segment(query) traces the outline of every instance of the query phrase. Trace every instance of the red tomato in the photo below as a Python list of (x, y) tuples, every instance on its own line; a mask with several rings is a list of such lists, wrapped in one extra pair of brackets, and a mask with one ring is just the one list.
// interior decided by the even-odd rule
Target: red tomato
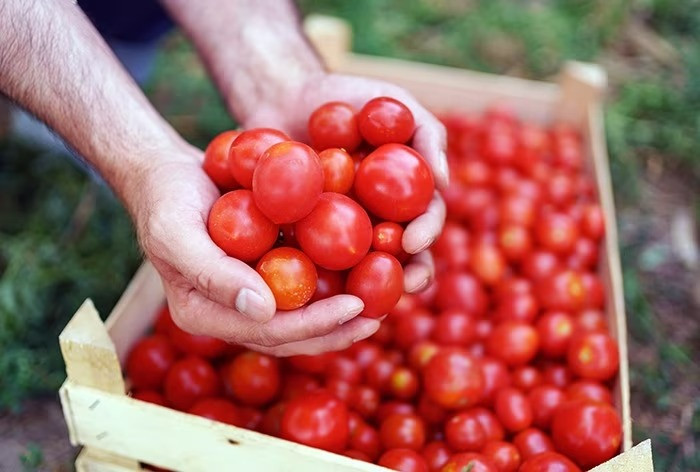
[(506, 268), (506, 262), (497, 246), (486, 243), (475, 243), (471, 250), (470, 268), (475, 275), (485, 284), (491, 286), (496, 284), (504, 275)]
[(277, 309), (282, 310), (293, 310), (301, 307), (309, 301), (316, 290), (317, 276), (316, 268), (308, 256), (298, 249), (286, 247), (278, 247), (265, 254), (257, 264), (256, 269), (272, 292), (275, 298)]
[(385, 392), (388, 390), (389, 378), (396, 368), (396, 365), (394, 361), (385, 356), (382, 356), (367, 366), (364, 373), (367, 384), (381, 392)]
[(539, 313), (539, 305), (535, 296), (530, 293), (524, 293), (522, 294), (513, 294), (501, 297), (498, 303), (494, 317), (494, 321), (504, 321), (508, 320), (532, 323)]
[(314, 374), (320, 374), (324, 372), (328, 363), (338, 354), (331, 352), (314, 355), (302, 355), (292, 356), (287, 358), (288, 362), (295, 368), (303, 372)]
[(410, 110), (402, 103), (390, 97), (378, 97), (367, 102), (358, 114), (358, 123), (360, 132), (363, 138), (372, 145), (376, 147), (389, 143), (405, 143), (412, 137), (415, 127), (414, 119)]
[(411, 346), (408, 356), (408, 363), (413, 369), (421, 371), (435, 354), (441, 349), (435, 342), (428, 340), (421, 340)]
[(433, 401), (445, 408), (451, 409), (468, 407), (477, 403), (483, 394), (484, 382), (482, 371), (477, 361), (463, 349), (455, 348), (446, 348), (432, 357), (423, 371), (425, 392)]
[(573, 338), (569, 346), (567, 357), (568, 364), (573, 373), (585, 379), (604, 381), (611, 379), (617, 372), (619, 364), (619, 356), (617, 344), (608, 333), (594, 333), (581, 334)]
[(605, 298), (605, 292), (601, 280), (597, 275), (590, 272), (582, 272), (580, 275), (585, 294), (584, 299), (584, 308), (600, 309), (604, 306)]
[(412, 403), (396, 401), (387, 401), (382, 403), (381, 403), (377, 411), (376, 418), (377, 422), (381, 424), (381, 423), (394, 414), (411, 415), (415, 414), (416, 410)]
[(409, 400), (415, 396), (418, 391), (419, 385), (418, 377), (414, 371), (404, 366), (400, 366), (393, 371), (389, 377), (388, 382), (388, 392), (394, 397), (401, 400)]
[(354, 459), (366, 462), (372, 462), (372, 460), (369, 455), (363, 452), (355, 450), (349, 449), (341, 453), (345, 456)]
[(526, 227), (520, 225), (510, 224), (501, 227), (498, 234), (498, 243), (501, 249), (501, 253), (510, 261), (519, 261), (532, 250), (532, 242), (530, 232)]
[(564, 403), (566, 397), (560, 388), (552, 385), (538, 385), (529, 392), (528, 397), (533, 413), (533, 425), (542, 429), (549, 429), (553, 415), (557, 408)]
[(517, 472), (521, 462), (521, 456), (518, 450), (513, 444), (502, 441), (493, 441), (486, 444), (482, 450), (481, 453), (493, 462), (499, 472)]
[(325, 389), (329, 391), (333, 395), (337, 398), (345, 403), (349, 403), (353, 392), (353, 385), (345, 380), (335, 379), (328, 379), (325, 384)]
[(470, 261), (470, 255), (469, 234), (466, 229), (459, 224), (451, 221), (447, 221), (441, 234), (431, 248), (435, 261), (436, 267), (440, 267), (446, 270), (454, 270), (465, 269), (468, 265)]
[(504, 299), (512, 295), (521, 294), (531, 294), (533, 290), (532, 282), (528, 279), (518, 276), (513, 276), (502, 279), (494, 288), (494, 295), (497, 301)]
[(440, 275), (436, 278), (437, 284), (436, 305), (441, 310), (452, 308), (456, 308), (476, 317), (482, 317), (486, 312), (488, 304), (488, 296), (482, 284), (473, 276), (467, 273), (451, 271)]
[(395, 257), (402, 262), (408, 258), (408, 254), (403, 250), (402, 243), (402, 239), (404, 228), (398, 224), (393, 222), (383, 222), (374, 226), (373, 232), (372, 249), (375, 251), (385, 252)]
[(525, 392), (528, 392), (542, 383), (542, 376), (538, 369), (530, 365), (526, 365), (514, 369), (511, 375), (513, 386)]
[(494, 405), (495, 412), (499, 420), (506, 430), (512, 433), (520, 431), (527, 428), (532, 424), (533, 418), (533, 413), (532, 408), (527, 398), (522, 392), (517, 389), (508, 387), (500, 390), (496, 395)]
[(370, 341), (364, 340), (354, 344), (347, 350), (356, 361), (362, 369), (366, 369), (371, 364), (378, 360), (382, 355), (382, 350), (380, 346)]
[(606, 318), (603, 312), (597, 309), (584, 309), (578, 313), (574, 319), (575, 333), (594, 332), (607, 332), (607, 323)]
[(569, 312), (575, 312), (582, 308), (586, 302), (586, 291), (581, 274), (575, 271), (567, 270), (555, 272), (539, 281), (536, 287), (536, 292), (541, 305), (546, 309), (557, 310), (561, 310)]
[(521, 262), (521, 266), (520, 268), (523, 275), (535, 282), (536, 282), (553, 274), (559, 269), (561, 264), (558, 258), (554, 253), (539, 249), (526, 255)]
[(537, 352), (539, 344), (539, 337), (536, 330), (529, 324), (517, 321), (504, 321), (497, 325), (489, 337), (487, 343), (487, 350), (490, 355), (504, 362), (509, 366), (516, 366), (525, 364), (533, 359)]
[(356, 174), (354, 185), (354, 190), (359, 201), (372, 213), (378, 217), (388, 221), (401, 222), (410, 221), (425, 212), (433, 196), (434, 188), (434, 182), (431, 170), (423, 157), (409, 147), (399, 144), (385, 144), (374, 151), (361, 162)]
[(417, 342), (428, 339), (431, 335), (435, 326), (435, 319), (429, 311), (420, 309), (414, 312), (414, 314), (401, 317), (395, 323), (395, 343), (399, 348), (407, 350)]
[(481, 359), (480, 363), (484, 382), (484, 386), (483, 399), (486, 404), (491, 404), (495, 393), (502, 388), (507, 387), (511, 385), (511, 378), (505, 363), (493, 358), (488, 357)]
[(323, 169), (324, 181), (323, 191), (345, 194), (349, 192), (353, 185), (355, 170), (355, 165), (353, 159), (345, 150), (337, 148), (330, 148), (319, 153), (319, 158)]
[(441, 312), (435, 319), (435, 327), (432, 334), (432, 339), (440, 345), (445, 345), (466, 346), (472, 343), (476, 337), (476, 322), (474, 318), (461, 310), (455, 309), (448, 309)]
[(289, 400), (320, 388), (320, 382), (315, 378), (310, 375), (302, 373), (295, 372), (284, 376), (281, 388), (281, 392), (280, 396), (282, 400)]
[(472, 472), (499, 472), (496, 466), (489, 458), (482, 454), (471, 452), (464, 452), (453, 455), (447, 463), (441, 470), (441, 472), (463, 472), (467, 471)]
[(351, 431), (349, 441), (349, 446), (353, 449), (361, 452), (367, 455), (370, 461), (374, 461), (378, 458), (381, 448), (379, 432), (374, 428), (363, 422), (361, 422)]
[(587, 380), (580, 380), (570, 384), (565, 391), (567, 401), (586, 400), (611, 404), (613, 403), (611, 390), (598, 382)]
[(371, 417), (375, 415), (380, 403), (380, 397), (378, 391), (371, 387), (364, 385), (352, 387), (348, 401), (348, 406), (365, 418)]
[(278, 360), (274, 357), (252, 351), (247, 351), (238, 355), (224, 367), (222, 374), (224, 384), (228, 393), (246, 405), (255, 406), (260, 406), (268, 403), (275, 399), (280, 389), (280, 372)]
[(210, 211), (207, 224), (209, 235), (216, 244), (230, 256), (246, 262), (252, 262), (258, 259), (274, 245), (279, 235), (279, 227), (270, 220), (258, 209), (253, 200), (253, 193), (248, 190), (235, 190), (221, 196), (214, 204)]
[(242, 133), (237, 130), (229, 130), (221, 133), (212, 139), (205, 149), (203, 165), (203, 169), (220, 190), (225, 191), (232, 190), (240, 186), (231, 173), (229, 167), (229, 153), (232, 142)]
[(512, 225), (521, 226), (527, 228), (531, 227), (535, 223), (536, 208), (535, 203), (532, 199), (514, 195), (509, 195), (500, 199), (499, 208), (499, 217), (501, 224), (505, 227)]
[(553, 212), (541, 215), (536, 224), (535, 233), (538, 243), (543, 247), (557, 254), (563, 254), (571, 252), (579, 235), (579, 231), (575, 221), (568, 214)]
[(272, 146), (261, 156), (254, 171), (252, 188), (255, 203), (258, 207), (269, 219), (278, 224), (293, 223), (307, 216), (317, 204), (324, 187), (324, 174), (319, 157), (310, 147), (302, 143), (291, 141), (286, 141)]
[(524, 462), (518, 472), (581, 472), (581, 470), (572, 462), (566, 457), (558, 453), (549, 451), (551, 452), (544, 452), (532, 457)]
[(359, 315), (371, 318), (378, 318), (388, 313), (397, 303), (403, 292), (403, 270), (400, 263), (392, 255), (381, 252), (371, 252), (364, 257), (348, 274), (346, 285), (346, 293), (359, 297), (364, 302), (364, 309)]
[(498, 124), (489, 126), (483, 139), (482, 146), (482, 152), (489, 162), (495, 165), (500, 165), (504, 166), (512, 164), (516, 156), (517, 146), (517, 142), (516, 137), (511, 127), (506, 125)]
[(466, 452), (479, 451), (485, 444), (487, 439), (486, 434), (478, 418), (473, 414), (468, 411), (457, 414), (451, 417), (445, 424), (445, 436), (447, 443), (451, 449), (460, 452)]
[(317, 276), (316, 289), (309, 301), (310, 303), (344, 293), (345, 280), (345, 276), (343, 272), (326, 270), (328, 269), (316, 268)]
[(222, 340), (210, 336), (202, 335), (193, 335), (183, 330), (173, 323), (170, 327), (169, 334), (174, 346), (180, 351), (189, 354), (211, 359), (219, 357), (225, 354), (229, 348), (229, 344)]
[(160, 388), (167, 373), (176, 360), (177, 356), (177, 351), (168, 339), (164, 335), (154, 334), (141, 339), (132, 348), (127, 359), (126, 366), (127, 374), (133, 386), (137, 388), (148, 389), (156, 389)]
[(169, 370), (164, 380), (164, 394), (169, 404), (180, 410), (189, 410), (199, 399), (215, 396), (219, 393), (220, 388), (219, 379), (215, 370), (206, 360), (195, 356), (188, 356), (174, 363)]
[(330, 148), (342, 148), (349, 152), (353, 152), (361, 143), (362, 138), (359, 131), (354, 108), (347, 103), (339, 102), (330, 102), (321, 106), (314, 111), (309, 118), (308, 129), (310, 140), (313, 147), (318, 150), (324, 150)]
[(314, 263), (328, 270), (343, 270), (353, 267), (363, 259), (369, 250), (372, 239), (372, 227), (369, 217), (364, 209), (353, 200), (343, 195), (329, 192), (322, 194), (317, 205), (308, 216), (297, 222), (295, 226), (298, 241), (302, 249), (311, 259)]
[(229, 401), (221, 398), (204, 398), (196, 402), (188, 411), (191, 414), (228, 424), (236, 426), (243, 426), (241, 414), (236, 406)]
[(467, 186), (475, 186), (482, 185), (487, 186), (491, 184), (493, 179), (493, 172), (491, 166), (482, 160), (474, 159), (462, 160), (464, 161), (455, 162), (452, 166), (452, 175), (463, 184)]
[(550, 311), (543, 314), (537, 322), (536, 327), (540, 340), (540, 352), (547, 357), (558, 358), (566, 354), (571, 338), (574, 332), (574, 322), (570, 315), (562, 311)]
[(554, 446), (551, 439), (542, 431), (536, 428), (528, 428), (516, 434), (513, 440), (513, 444), (519, 449), (522, 459), (526, 460), (538, 454), (550, 451), (554, 451)]
[(589, 204), (584, 206), (582, 215), (581, 228), (585, 235), (595, 241), (599, 241), (602, 237), (605, 231), (605, 224), (603, 212), (599, 205), (595, 204)]
[(339, 355), (330, 360), (330, 361), (326, 366), (325, 373), (326, 379), (332, 379), (334, 378), (343, 380), (353, 384), (359, 384), (362, 378), (362, 371), (358, 363), (353, 359), (347, 356)]
[(428, 472), (428, 467), (424, 458), (414, 450), (403, 448), (393, 448), (383, 453), (378, 462), (378, 465), (394, 470), (404, 472)]
[(168, 406), (165, 398), (160, 392), (153, 390), (139, 390), (132, 392), (131, 396), (135, 399), (146, 402), (151, 403), (162, 406)]
[(434, 441), (427, 444), (423, 449), (421, 453), (427, 464), (427, 470), (434, 472), (439, 472), (442, 467), (447, 463), (452, 453), (446, 444), (442, 441)]
[(422, 448), (425, 442), (425, 426), (423, 420), (418, 416), (414, 414), (393, 414), (381, 422), (379, 432), (382, 444), (385, 449), (406, 448), (418, 451)]
[(542, 372), (544, 383), (556, 386), (560, 388), (564, 388), (572, 381), (572, 375), (569, 369), (565, 365), (554, 363), (547, 363), (542, 368)]
[(574, 460), (581, 468), (589, 469), (606, 461), (614, 456), (618, 452), (622, 439), (622, 427), (618, 413), (608, 404), (586, 401), (565, 402), (555, 413), (552, 423), (552, 437), (557, 450)]
[(585, 238), (579, 238), (576, 241), (572, 252), (567, 259), (567, 267), (577, 270), (594, 269), (597, 263), (599, 255), (597, 243), (594, 243), (591, 239)]
[(253, 175), (258, 161), (265, 151), (273, 145), (281, 142), (291, 140), (288, 136), (280, 131), (268, 128), (255, 128), (241, 132), (231, 145), (228, 160), (230, 173), (241, 186), (247, 189), (252, 189)]
[(505, 437), (505, 431), (503, 427), (496, 416), (492, 411), (482, 407), (478, 407), (468, 410), (470, 414), (474, 416), (480, 423), (485, 433), (487, 442), (494, 441), (502, 441)]
[(168, 336), (170, 335), (170, 330), (172, 326), (176, 326), (170, 314), (167, 304), (162, 307), (157, 316), (154, 325), (154, 330), (156, 334), (162, 334)]
[(440, 426), (444, 423), (448, 416), (447, 410), (430, 399), (427, 395), (422, 394), (418, 402), (417, 413), (429, 424), (435, 427)]
[(348, 411), (346, 405), (328, 392), (316, 391), (292, 400), (288, 403), (282, 416), (281, 427), (281, 436), (286, 439), (310, 446), (334, 452), (339, 452), (346, 449), (349, 437), (348, 418)]
[(547, 180), (544, 185), (545, 195), (551, 203), (558, 207), (563, 208), (571, 204), (576, 196), (576, 190), (574, 176), (571, 174), (564, 172), (554, 172)]

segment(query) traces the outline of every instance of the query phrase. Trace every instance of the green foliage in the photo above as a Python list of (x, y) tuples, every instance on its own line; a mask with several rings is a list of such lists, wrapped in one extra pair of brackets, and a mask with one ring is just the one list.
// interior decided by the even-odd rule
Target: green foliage
[(41, 465), (43, 465), (44, 457), (43, 452), (40, 446), (34, 443), (27, 444), (27, 450), (20, 455), (20, 462), (22, 466), (24, 472), (32, 472), (38, 470)]

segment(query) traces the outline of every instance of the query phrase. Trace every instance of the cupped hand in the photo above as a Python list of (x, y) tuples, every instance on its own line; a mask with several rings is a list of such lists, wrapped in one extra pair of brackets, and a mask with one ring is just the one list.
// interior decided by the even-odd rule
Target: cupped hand
[[(259, 106), (253, 114), (245, 119), (245, 128), (270, 127), (282, 130), (295, 139), (308, 142), (307, 122), (312, 112), (322, 104), (332, 101), (344, 101), (359, 110), (370, 99), (381, 96), (389, 96), (402, 102), (412, 111), (417, 126), (412, 141), (413, 148), (423, 156), (431, 167), (437, 188), (442, 189), (446, 187), (449, 179), (446, 155), (446, 133), (443, 125), (405, 90), (390, 83), (366, 78), (336, 74), (318, 73), (309, 77), (304, 84), (278, 93), (270, 93), (270, 99)], [(408, 224), (404, 233), (402, 243), (405, 251), (414, 255), (404, 270), (404, 284), (406, 292), (416, 292), (426, 288), (434, 276), (434, 266), (430, 253), (426, 250), (439, 237), (445, 218), (445, 204), (436, 191), (434, 197), (425, 213)]]

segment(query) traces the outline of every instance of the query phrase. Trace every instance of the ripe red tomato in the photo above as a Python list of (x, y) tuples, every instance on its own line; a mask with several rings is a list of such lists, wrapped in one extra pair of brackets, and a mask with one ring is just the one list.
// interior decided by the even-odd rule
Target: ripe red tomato
[(337, 148), (329, 148), (319, 153), (319, 157), (323, 170), (324, 180), (323, 191), (345, 194), (349, 192), (353, 185), (355, 170), (355, 165), (353, 159), (345, 150)]
[(137, 388), (146, 389), (156, 389), (160, 388), (165, 378), (168, 371), (175, 362), (177, 357), (177, 352), (175, 348), (165, 336), (157, 334), (140, 339), (132, 348), (127, 359), (126, 366), (127, 375), (130, 379), (133, 386)]
[(164, 394), (169, 404), (180, 410), (188, 410), (200, 399), (216, 396), (220, 389), (219, 379), (215, 370), (206, 360), (195, 356), (188, 356), (175, 362), (168, 371), (164, 383)]
[(480, 364), (484, 381), (483, 402), (489, 406), (493, 401), (494, 395), (500, 389), (511, 385), (511, 378), (507, 367), (505, 363), (499, 360), (490, 357), (486, 357), (480, 360)]
[(168, 406), (165, 398), (160, 392), (153, 390), (137, 390), (132, 392), (131, 396), (135, 399), (154, 404), (162, 406)]
[(549, 429), (553, 415), (557, 408), (564, 403), (566, 397), (564, 393), (561, 389), (553, 385), (538, 385), (529, 392), (528, 397), (533, 413), (533, 425), (542, 429)]
[(469, 407), (477, 403), (482, 397), (484, 385), (483, 374), (477, 361), (463, 349), (455, 348), (446, 348), (433, 356), (424, 369), (424, 389), (429, 398), (441, 406), (450, 409)]
[(486, 442), (497, 441), (502, 441), (505, 437), (505, 430), (494, 413), (490, 410), (483, 407), (476, 407), (468, 410), (468, 412), (472, 415), (479, 421), (486, 436)]
[(595, 204), (589, 204), (584, 206), (582, 214), (581, 228), (583, 233), (594, 241), (599, 241), (602, 237), (605, 231), (605, 225), (603, 212), (599, 205)]
[(411, 148), (400, 144), (385, 144), (375, 150), (363, 160), (357, 170), (354, 185), (354, 191), (359, 201), (373, 214), (382, 219), (399, 223), (409, 221), (424, 213), (433, 196), (434, 188), (434, 182), (431, 170), (423, 157)]
[(228, 160), (230, 173), (241, 186), (246, 189), (252, 189), (253, 175), (258, 161), (265, 151), (273, 145), (281, 142), (291, 140), (288, 136), (280, 131), (268, 128), (256, 128), (243, 131), (233, 142), (230, 147)]
[(430, 360), (440, 349), (439, 345), (432, 341), (428, 340), (421, 340), (412, 345), (408, 354), (408, 362), (411, 367), (421, 372)]
[(302, 143), (291, 141), (287, 141), (272, 145), (260, 158), (254, 171), (252, 189), (255, 202), (261, 212), (276, 224), (293, 223), (308, 215), (316, 205), (323, 190), (324, 184), (324, 174), (319, 157), (310, 147)]
[(361, 143), (362, 138), (359, 131), (354, 108), (347, 103), (339, 102), (329, 102), (319, 107), (311, 114), (308, 124), (308, 130), (311, 143), (314, 148), (318, 150), (324, 150), (330, 148), (342, 148), (349, 152), (353, 152)]
[(259, 426), (259, 431), (265, 434), (277, 437), (280, 437), (281, 431), (281, 423), (283, 414), (286, 409), (287, 403), (285, 402), (278, 402), (269, 407), (264, 413)]
[(452, 271), (439, 275), (436, 280), (437, 284), (436, 304), (438, 309), (443, 310), (451, 308), (459, 309), (475, 317), (482, 317), (486, 312), (488, 305), (488, 296), (482, 284), (475, 277), (468, 273)]
[(617, 372), (619, 364), (619, 357), (618, 348), (616, 343), (611, 336), (606, 333), (593, 332), (579, 335), (573, 338), (569, 346), (567, 357), (568, 365), (574, 374), (583, 378), (592, 380), (605, 381), (613, 377)]
[(372, 462), (372, 460), (369, 455), (363, 452), (351, 449), (349, 449), (341, 453), (345, 456), (354, 459), (366, 462)]
[(402, 103), (390, 97), (378, 97), (367, 102), (358, 114), (358, 123), (360, 132), (363, 138), (372, 145), (376, 147), (389, 143), (405, 143), (412, 137), (415, 127), (414, 119), (410, 110)]
[(552, 424), (552, 437), (557, 450), (570, 458), (586, 470), (610, 459), (618, 452), (622, 439), (622, 427), (618, 413), (609, 404), (587, 401), (575, 401), (565, 403), (555, 412)]
[(536, 327), (540, 341), (540, 352), (547, 357), (556, 358), (562, 357), (566, 354), (571, 338), (574, 332), (574, 322), (570, 315), (565, 312), (556, 310), (544, 313), (537, 322)]
[(611, 390), (598, 382), (587, 380), (580, 380), (570, 384), (566, 389), (564, 393), (567, 401), (586, 400), (611, 404), (613, 403)]
[(404, 228), (398, 224), (393, 222), (382, 222), (374, 226), (373, 231), (372, 250), (385, 252), (395, 257), (401, 262), (405, 261), (409, 255), (403, 250), (402, 243), (402, 239)]
[(232, 190), (240, 186), (231, 173), (229, 167), (229, 153), (232, 142), (242, 133), (237, 130), (229, 130), (221, 133), (214, 138), (207, 146), (204, 153), (203, 169), (220, 190), (225, 191)]
[(567, 270), (554, 272), (550, 275), (541, 279), (536, 286), (536, 292), (541, 305), (546, 309), (567, 311), (568, 312), (575, 312), (582, 308), (586, 302), (586, 291), (581, 274), (575, 271)]
[(309, 301), (310, 303), (344, 293), (345, 281), (345, 273), (338, 271), (333, 271), (325, 269), (318, 267), (320, 268), (316, 268), (317, 274), (316, 290)]
[(601, 280), (596, 274), (589, 272), (582, 272), (580, 276), (584, 289), (585, 294), (584, 301), (584, 308), (602, 309), (605, 301), (605, 293)]
[(325, 389), (337, 398), (347, 404), (350, 402), (353, 391), (353, 385), (345, 380), (335, 379), (330, 379), (325, 382)]
[(322, 374), (326, 369), (328, 364), (337, 354), (333, 352), (329, 352), (316, 355), (300, 355), (288, 357), (287, 360), (293, 367), (303, 372), (313, 374)]
[(289, 401), (282, 416), (281, 425), (281, 436), (286, 439), (310, 446), (334, 452), (340, 452), (346, 449), (349, 437), (348, 418), (348, 411), (345, 404), (326, 391), (319, 390)]
[(519, 276), (511, 276), (501, 280), (494, 288), (494, 295), (497, 302), (512, 295), (521, 294), (529, 294), (533, 293), (533, 287), (532, 283), (529, 279)]
[(375, 419), (380, 424), (386, 420), (386, 419), (395, 414), (411, 415), (416, 413), (416, 409), (412, 403), (391, 400), (381, 403), (377, 411)]
[(350, 433), (349, 446), (353, 449), (361, 452), (367, 455), (370, 461), (373, 461), (377, 459), (381, 450), (380, 436), (376, 429), (361, 421)]
[(599, 254), (598, 249), (598, 245), (590, 239), (582, 237), (576, 240), (572, 253), (568, 257), (566, 262), (568, 267), (577, 270), (593, 269), (597, 265)]
[(183, 330), (173, 323), (169, 329), (169, 335), (173, 344), (178, 350), (190, 355), (194, 355), (210, 359), (216, 358), (226, 354), (229, 348), (229, 344), (222, 340), (210, 336), (202, 335), (193, 335)]
[(234, 404), (227, 400), (222, 398), (204, 398), (196, 402), (188, 411), (191, 414), (228, 424), (236, 426), (243, 426), (242, 417), (238, 409)]
[(545, 384), (549, 384), (563, 389), (572, 381), (572, 372), (564, 365), (550, 362), (545, 364), (541, 367), (544, 383)]
[(546, 249), (550, 250), (557, 254), (562, 254), (571, 252), (579, 235), (579, 231), (575, 221), (570, 216), (565, 213), (552, 212), (542, 214), (537, 221), (535, 229), (535, 233), (539, 244)]
[(571, 461), (566, 457), (558, 453), (549, 451), (534, 456), (523, 462), (519, 472), (581, 472), (581, 470)]
[(279, 235), (279, 227), (265, 216), (255, 205), (252, 191), (240, 189), (224, 194), (215, 202), (210, 211), (207, 224), (209, 234), (213, 241), (230, 256), (246, 262), (252, 262), (258, 259), (274, 245)]
[(512, 383), (514, 387), (519, 389), (526, 393), (543, 383), (542, 376), (538, 369), (530, 365), (525, 365), (517, 368), (512, 371), (511, 376)]
[(457, 309), (448, 309), (441, 312), (435, 319), (435, 326), (432, 335), (432, 339), (440, 345), (466, 346), (472, 343), (476, 337), (476, 321), (473, 317), (462, 311)]
[(521, 456), (517, 448), (511, 443), (503, 441), (494, 441), (487, 443), (481, 451), (481, 453), (493, 462), (499, 472), (517, 472), (521, 462)]
[(362, 371), (358, 363), (353, 359), (348, 356), (343, 355), (339, 355), (332, 358), (325, 368), (325, 377), (328, 379), (338, 379), (346, 381), (352, 384), (358, 384), (362, 379)]
[(308, 392), (316, 390), (320, 388), (320, 382), (314, 377), (305, 373), (294, 372), (283, 377), (283, 379), (280, 397), (283, 400), (289, 400), (301, 395), (305, 395)]
[(369, 250), (372, 239), (372, 227), (369, 217), (364, 209), (352, 199), (340, 194), (327, 192), (322, 194), (317, 205), (309, 215), (296, 223), (295, 228), (298, 241), (302, 249), (311, 259), (314, 263), (328, 270), (344, 270), (353, 267), (363, 259)]
[(497, 325), (489, 337), (487, 343), (487, 350), (490, 355), (504, 362), (509, 366), (516, 366), (525, 364), (533, 359), (537, 352), (539, 344), (539, 337), (536, 330), (530, 325), (526, 323), (517, 321), (504, 321)]
[(286, 247), (278, 247), (265, 254), (257, 264), (256, 269), (272, 292), (279, 310), (293, 310), (301, 307), (309, 301), (316, 290), (317, 276), (316, 268), (308, 256), (298, 249)]
[(560, 268), (561, 264), (558, 258), (553, 252), (538, 249), (526, 255), (522, 260), (520, 269), (523, 275), (534, 282), (536, 282), (553, 274)]
[(521, 225), (509, 224), (500, 227), (498, 234), (498, 243), (502, 254), (510, 261), (519, 261), (532, 250), (532, 241), (530, 233), (528, 229)]
[(480, 451), (487, 441), (487, 436), (477, 416), (469, 411), (465, 411), (452, 416), (445, 424), (445, 439), (452, 450), (459, 452), (473, 452)]
[(240, 354), (224, 367), (222, 374), (224, 384), (228, 393), (244, 404), (252, 406), (261, 406), (270, 402), (276, 398), (280, 388), (280, 372), (278, 360), (274, 357), (252, 351), (247, 351)]
[(566, 172), (554, 172), (547, 180), (546, 184), (544, 185), (545, 195), (551, 203), (560, 208), (565, 208), (573, 202), (576, 196), (576, 186), (574, 176)]
[(494, 316), (494, 321), (500, 322), (508, 320), (532, 323), (539, 313), (539, 305), (535, 296), (530, 293), (515, 293), (517, 294), (505, 295), (499, 299)]
[(512, 225), (521, 226), (527, 228), (531, 227), (535, 223), (536, 207), (536, 202), (531, 199), (516, 195), (507, 195), (500, 200), (498, 209), (500, 222), (505, 227)]
[(538, 454), (549, 451), (554, 451), (554, 446), (550, 437), (542, 431), (536, 428), (528, 428), (521, 431), (513, 438), (513, 443), (518, 449), (524, 461)]
[(431, 248), (431, 251), (435, 260), (436, 268), (446, 270), (458, 270), (467, 268), (470, 261), (470, 255), (469, 234), (467, 230), (459, 224), (448, 220), (445, 225), (441, 234)]
[(471, 252), (470, 267), (473, 273), (485, 284), (491, 286), (496, 284), (504, 275), (506, 268), (506, 262), (497, 246), (489, 243), (477, 243), (472, 246)]
[(378, 318), (388, 313), (397, 303), (403, 292), (403, 271), (400, 263), (392, 255), (381, 252), (371, 252), (364, 257), (348, 274), (346, 285), (346, 293), (359, 297), (364, 302), (364, 309), (359, 315), (371, 318)]
[(496, 393), (494, 408), (496, 414), (500, 422), (506, 430), (512, 433), (518, 432), (529, 427), (532, 423), (534, 415), (530, 404), (527, 398), (522, 392), (517, 389), (509, 387), (502, 389)]
[(412, 370), (404, 366), (398, 366), (390, 375), (388, 381), (388, 390), (390, 395), (401, 400), (409, 400), (417, 394), (419, 386), (419, 382), (417, 374)]
[(369, 418), (375, 415), (379, 406), (381, 400), (378, 391), (371, 387), (365, 385), (353, 386), (348, 399), (348, 406), (365, 418)]
[(446, 444), (442, 441), (434, 441), (427, 444), (423, 449), (421, 453), (426, 462), (429, 471), (439, 471), (448, 461), (452, 453)]
[(463, 472), (467, 471), (472, 472), (499, 472), (495, 464), (489, 458), (482, 454), (471, 452), (464, 452), (453, 455), (447, 463), (441, 470), (441, 472)]
[(414, 450), (405, 448), (393, 448), (383, 453), (378, 462), (378, 465), (394, 470), (404, 472), (428, 472), (429, 470), (424, 458)]
[(592, 332), (607, 332), (607, 323), (605, 315), (601, 310), (595, 309), (583, 309), (574, 317), (574, 331), (577, 333)]

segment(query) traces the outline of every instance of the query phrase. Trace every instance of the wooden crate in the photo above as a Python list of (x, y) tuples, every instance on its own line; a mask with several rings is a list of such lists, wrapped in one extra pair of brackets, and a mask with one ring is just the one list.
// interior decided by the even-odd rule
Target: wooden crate
[[(76, 462), (77, 471), (141, 471), (140, 461), (175, 470), (202, 471), (236, 470), (279, 471), (380, 471), (384, 468), (133, 399), (126, 394), (122, 371), (126, 356), (134, 342), (148, 330), (165, 299), (158, 273), (146, 262), (135, 276), (104, 324), (89, 299), (83, 304), (60, 335), (60, 345), (66, 365), (67, 379), (59, 391), (72, 444), (84, 446)], [(623, 427), (623, 453), (593, 470), (599, 471), (653, 471), (649, 440), (632, 449), (625, 314), (613, 202), (604, 135), (601, 103), (606, 81), (604, 72), (594, 64), (567, 63), (557, 83), (538, 82), (412, 62), (347, 53), (350, 31), (344, 23), (325, 17), (311, 17), (306, 24), (307, 32), (333, 70), (388, 80), (409, 89), (427, 108), (437, 112), (451, 110), (478, 111), (495, 102), (507, 102), (523, 119), (543, 124), (558, 120), (571, 123), (583, 131), (588, 159), (587, 169), (595, 177), (599, 199), (605, 214), (606, 233), (599, 269), (607, 291), (607, 315), (612, 335), (617, 339), (620, 355), (620, 371), (614, 390), (615, 404), (621, 415)]]

